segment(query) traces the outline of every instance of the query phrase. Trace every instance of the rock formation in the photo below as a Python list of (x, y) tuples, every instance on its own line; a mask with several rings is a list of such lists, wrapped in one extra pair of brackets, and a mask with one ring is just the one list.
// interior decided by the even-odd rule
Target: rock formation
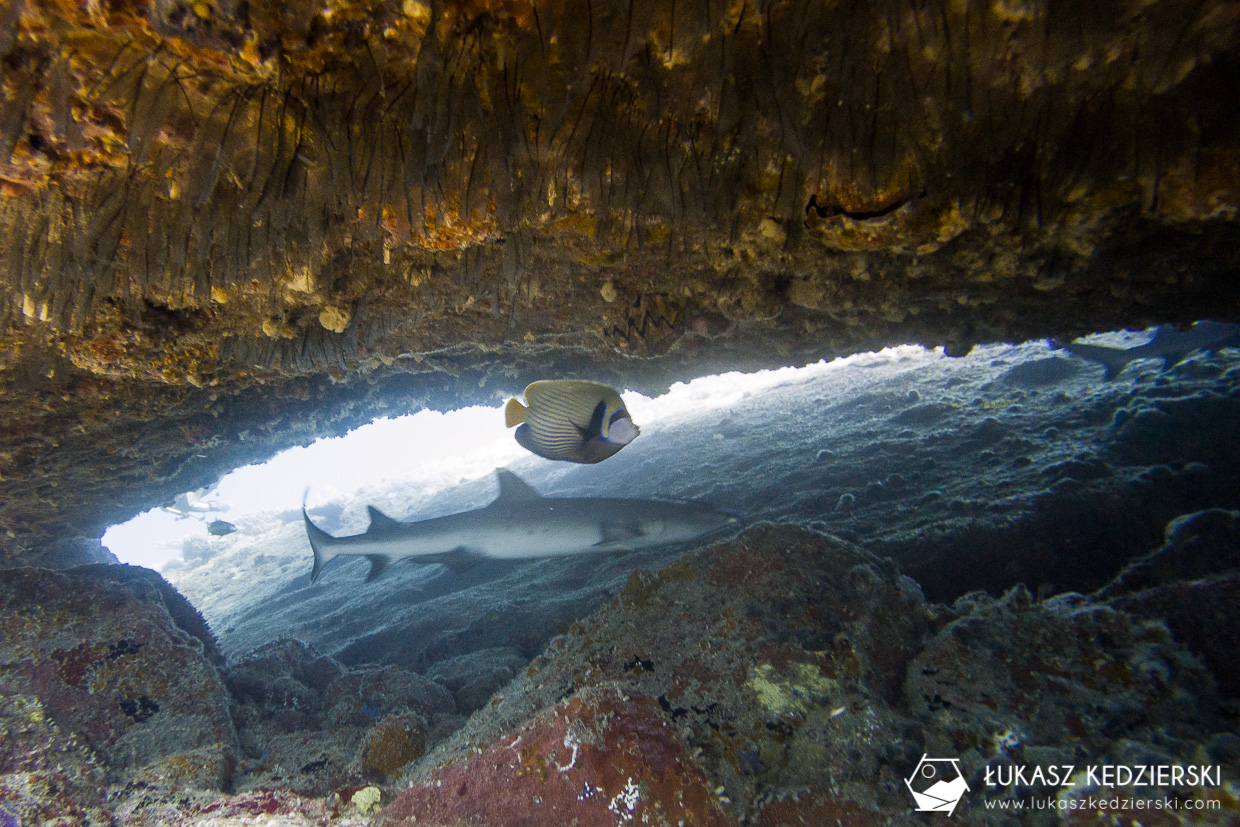
[[(1183, 803), (1219, 803), (1200, 823), (1236, 820), (1234, 633), (1236, 607), (1234, 444), (1217, 453), (1209, 431), (1167, 424), (1235, 422), (1235, 368), (1210, 375), (1222, 389), (1128, 409), (1120, 402), (1087, 415), (1116, 434), (1108, 452), (1079, 454), (1033, 472), (1034, 439), (1017, 446), (994, 416), (973, 427), (979, 461), (1046, 478), (1051, 493), (1013, 521), (946, 534), (932, 561), (895, 536), (880, 549), (925, 581), (931, 600), (891, 561), (806, 528), (767, 525), (644, 574), (534, 655), (505, 638), (418, 665), (345, 663), (287, 638), (225, 661), (201, 616), (159, 576), (118, 566), (98, 540), (107, 527), (281, 450), (388, 415), (488, 402), (547, 375), (592, 378), (647, 392), (717, 370), (774, 367), (916, 341), (961, 356), (974, 345), (1240, 315), (1240, 6), (1221, 0), (764, 2), (544, 0), (9, 0), (0, 6), (0, 825), (167, 825), (488, 823), (917, 824), (902, 779), (922, 754), (954, 754), (975, 793), (965, 823), (1009, 823), (982, 803), (1116, 793), (1087, 785), (986, 785), (990, 770), (1043, 763), (1214, 763), (1228, 780), (1156, 790)], [(1100, 563), (1076, 552), (1096, 535), (1064, 527), (1113, 495), (1102, 482), (1130, 465), (1150, 468), (1124, 490), (1186, 491), (1182, 499), (1136, 500), (1097, 525), (1173, 523), (1165, 544), (1091, 595), (1035, 596), (1020, 585), (1049, 560), (1086, 592), (1106, 582), (1142, 540), (1134, 530)], [(843, 482), (824, 509), (867, 514), (900, 497), (916, 472)], [(872, 407), (910, 446), (950, 409), (905, 398)], [(1021, 394), (1067, 375), (1054, 357), (1004, 378)], [(1112, 818), (1106, 807), (1072, 815), (1075, 824)], [(1007, 541), (1025, 528), (1029, 543), (1008, 556)], [(973, 564), (960, 579), (935, 562)], [(965, 515), (983, 499), (944, 502)], [(387, 652), (391, 637), (351, 652)]]
[(77, 541), (80, 561), (100, 558), (87, 546), (107, 525), (212, 481), (230, 467), (386, 413), (483, 401), (547, 373), (590, 376), (648, 389), (723, 368), (772, 366), (913, 341), (961, 352), (977, 341), (1017, 340), (1205, 317), (1236, 318), (1240, 148), (1240, 15), (1232, 3), (1121, 0), (1087, 8), (1020, 2), (863, 3), (510, 2), (141, 0), (135, 3), (23, 0), (0, 11), (0, 381), (5, 401), (0, 428), (0, 542), (8, 559), (41, 560), (52, 542)]

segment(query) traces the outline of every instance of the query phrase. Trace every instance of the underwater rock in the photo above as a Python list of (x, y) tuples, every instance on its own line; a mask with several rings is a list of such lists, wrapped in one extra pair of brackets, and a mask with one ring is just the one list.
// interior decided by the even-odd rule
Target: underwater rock
[(1106, 478), (1112, 474), (1113, 470), (1103, 461), (1097, 457), (1088, 455), (1081, 455), (1071, 459), (1050, 465), (1041, 470), (1041, 475), (1049, 481), (1055, 482), (1067, 479), (1085, 482)]
[(205, 656), (202, 642), (183, 631), (172, 621), (159, 590), (143, 578), (115, 580), (96, 576), (90, 569), (59, 573), (40, 569), (0, 570), (0, 694), (36, 696), (58, 728), (79, 737), (101, 756), (111, 780), (119, 780), (143, 767), (208, 750), (220, 755), (225, 768), (221, 773), (189, 776), (171, 781), (226, 784), (230, 763), (237, 750), (236, 736), (227, 709), (227, 694), (215, 668)]
[(1173, 641), (1164, 624), (1142, 620), (1077, 594), (1035, 603), (1024, 587), (1015, 587), (1000, 599), (979, 592), (960, 598), (952, 608), (958, 616), (939, 631), (909, 666), (905, 689), (910, 713), (924, 722), (930, 754), (961, 755), (965, 767), (975, 772), (983, 762), (1027, 759), (1035, 748), (1077, 751), (1099, 762), (1124, 741), (1159, 745), (1187, 763), (1198, 743), (1226, 726), (1214, 713), (1215, 686), (1198, 661)]
[(309, 796), (325, 796), (343, 788), (364, 786), (373, 775), (381, 781), (424, 753), (428, 745), (457, 728), (452, 695), (436, 682), (395, 666), (348, 668), (298, 640), (283, 638), (262, 646), (228, 666), (225, 679), (235, 701), (232, 710), (244, 758), (238, 768), (237, 789), (284, 788)]
[(322, 693), (331, 682), (345, 674), (346, 668), (334, 659), (320, 654), (307, 644), (291, 638), (282, 638), (264, 645), (229, 664), (225, 672), (226, 683), (238, 701), (268, 708), (281, 707), (312, 713), (324, 709)]
[(351, 766), (364, 730), (359, 726), (326, 728), (326, 711), (331, 704), (326, 689), (347, 671), (343, 665), (295, 639), (283, 638), (264, 645), (228, 665), (224, 678), (234, 698), (232, 711), (244, 757), (238, 768), (237, 790), (286, 787), (304, 795), (323, 796), (340, 787), (363, 783), (362, 775)]
[(100, 582), (113, 582), (119, 584), (134, 582), (146, 583), (157, 589), (165, 607), (174, 623), (183, 631), (195, 638), (201, 643), (204, 655), (218, 668), (223, 668), (224, 658), (220, 651), (216, 637), (199, 611), (174, 587), (157, 572), (141, 566), (131, 565), (94, 564), (75, 568), (69, 572), (76, 576), (87, 577)]
[(605, 827), (630, 823), (668, 826), (682, 824), (723, 827), (735, 823), (720, 805), (704, 774), (693, 762), (674, 725), (652, 698), (610, 687), (584, 689), (465, 760), (426, 777), (404, 792), (383, 812), (382, 826), (389, 827), (426, 823), (557, 824)]
[(384, 665), (357, 668), (348, 672), (328, 685), (325, 695), (332, 704), (327, 714), (329, 724), (368, 723), (391, 712), (410, 710), (429, 716), (456, 713), (455, 703), (450, 693), (436, 682), (397, 666)]
[(111, 551), (104, 547), (98, 538), (77, 537), (60, 539), (48, 544), (39, 560), (39, 566), (58, 570), (93, 564), (107, 564), (114, 565), (120, 562)]
[[(321, 798), (343, 788), (363, 786), (368, 783), (366, 775), (356, 761), (357, 753), (365, 735), (365, 728), (358, 725), (319, 729), (301, 729), (259, 737), (257, 733), (242, 730), (241, 734), (247, 746), (244, 759), (239, 763), (234, 788), (237, 792), (271, 789), (289, 790), (303, 796)], [(249, 746), (257, 742), (262, 750), (256, 753)]]
[(894, 532), (866, 543), (873, 553), (890, 556), (923, 587), (931, 600), (949, 603), (968, 591), (985, 590), (998, 595), (1020, 581), (1039, 592), (1077, 591), (1091, 593), (1113, 580), (1131, 559), (1142, 556), (1158, 543), (1168, 520), (1194, 507), (1233, 502), (1237, 467), (1222, 464), (1210, 469), (1195, 463), (1179, 467), (1118, 467), (1109, 451), (1106, 459), (1092, 453), (1077, 451), (1058, 462), (1025, 464), (1011, 472), (1035, 476), (1039, 481), (1007, 498), (948, 504), (948, 516), (936, 506), (923, 510), (931, 529)]
[(425, 720), (419, 716), (407, 714), (387, 715), (366, 732), (358, 757), (363, 770), (378, 773), (381, 781), (394, 775), (411, 762), (421, 757), (426, 752), (428, 735)]
[[(877, 746), (875, 731), (903, 732), (886, 703), (898, 700), (906, 667), (931, 629), (932, 612), (915, 589), (890, 564), (824, 535), (794, 527), (759, 525), (730, 541), (688, 554), (653, 575), (635, 570), (621, 595), (553, 641), (543, 655), (418, 766), (451, 773), (476, 749), (499, 750), (533, 719), (554, 720), (547, 712), (562, 700), (593, 689), (607, 696), (639, 697), (656, 707), (688, 750), (733, 819), (754, 810), (760, 791), (776, 786), (847, 785), (850, 795), (869, 796), (874, 771), (889, 761), (890, 742)], [(429, 769), (416, 769), (412, 774), (423, 782)]]
[(1182, 581), (1120, 597), (1112, 601), (1114, 605), (1138, 616), (1165, 621), (1177, 640), (1201, 657), (1217, 681), (1220, 693), (1229, 698), (1240, 698), (1240, 666), (1235, 655), (1240, 649), (1240, 629), (1237, 625), (1237, 615), (1240, 604), (1240, 573), (1232, 572), (1191, 582)]
[(833, 796), (825, 795), (812, 796), (793, 793), (783, 798), (764, 804), (751, 823), (756, 827), (791, 827), (795, 825), (835, 825), (839, 827), (877, 827), (881, 825), (902, 824), (905, 820), (885, 810), (864, 808), (854, 801), (840, 801)]
[(128, 778), (120, 796), (131, 794), (133, 788), (140, 788), (145, 795), (153, 791), (164, 791), (171, 796), (185, 790), (228, 790), (233, 787), (237, 765), (236, 750), (215, 745), (169, 756), (140, 768)]
[(286, 791), (270, 790), (256, 790), (231, 796), (206, 800), (182, 799), (175, 801), (145, 801), (120, 807), (115, 814), (118, 827), (251, 827), (258, 824), (269, 824), (287, 827), (369, 827), (373, 822), (348, 802), (329, 801), (303, 797)]
[(1032, 388), (1057, 384), (1076, 375), (1081, 369), (1078, 362), (1059, 356), (1052, 356), (1023, 363), (1009, 369), (996, 381), (1003, 384), (1019, 387)]
[(473, 652), (436, 663), (427, 672), (427, 676), (444, 685), (454, 696), (458, 712), (467, 715), (484, 706), (494, 692), (508, 683), (527, 666), (528, 660), (512, 647), (497, 647)]
[(1164, 542), (1160, 548), (1129, 563), (1116, 578), (1097, 592), (1097, 597), (1106, 598), (1170, 584), (1174, 581), (1190, 581), (1240, 571), (1240, 513), (1217, 508), (1177, 517), (1167, 524)]
[(1217, 681), (1221, 695), (1240, 699), (1240, 666), (1235, 655), (1240, 649), (1240, 512), (1214, 509), (1181, 517), (1168, 524), (1164, 546), (1135, 561), (1095, 596), (1139, 617), (1165, 621), (1177, 640), (1201, 657)]
[[(385, 813), (391, 825), (420, 821), (498, 824), (495, 799), (524, 812), (535, 796), (593, 824), (592, 795), (622, 803), (617, 782), (578, 781), (570, 802), (561, 790), (571, 771), (590, 764), (572, 727), (581, 710), (588, 710), (596, 731), (637, 744), (655, 726), (681, 744), (729, 821), (758, 824), (901, 823), (915, 817), (903, 782), (925, 753), (959, 756), (967, 777), (975, 780), (992, 762), (1126, 758), (1141, 750), (1159, 750), (1183, 762), (1218, 741), (1228, 724), (1213, 711), (1214, 691), (1208, 674), (1162, 627), (1077, 595), (1037, 604), (1020, 588), (1001, 599), (974, 593), (949, 607), (926, 604), (917, 586), (890, 564), (824, 535), (796, 527), (759, 525), (726, 542), (686, 555), (652, 575), (636, 570), (623, 593), (554, 641), (529, 667), (454, 735), (405, 772), (414, 785)], [(975, 799), (1024, 795), (1026, 790), (987, 789), (971, 780)], [(648, 781), (633, 776), (633, 801), (661, 796)], [(991, 823), (979, 803), (960, 816), (968, 822)]]
[(945, 403), (926, 403), (912, 406), (891, 417), (890, 422), (895, 425), (904, 425), (923, 428), (936, 424), (957, 410), (957, 406)]
[(73, 824), (104, 825), (109, 822), (103, 806), (108, 777), (102, 760), (79, 735), (61, 728), (38, 699), (29, 695), (0, 693), (0, 817), (0, 823), (17, 825), (43, 823), (57, 817)]
[(1176, 397), (1141, 403), (1133, 409), (1125, 408), (1116, 411), (1113, 423), (1115, 441), (1111, 452), (1122, 463), (1134, 465), (1149, 465), (1196, 462), (1233, 468), (1240, 464), (1240, 442), (1228, 439), (1219, 440), (1216, 435), (1240, 433), (1240, 410), (1235, 393), (1227, 394), (1211, 391), (1204, 391), (1188, 396)]

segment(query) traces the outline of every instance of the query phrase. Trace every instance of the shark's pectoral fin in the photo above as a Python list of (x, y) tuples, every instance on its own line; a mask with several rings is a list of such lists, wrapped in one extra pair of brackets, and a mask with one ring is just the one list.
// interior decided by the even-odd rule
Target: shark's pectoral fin
[(379, 554), (365, 555), (370, 562), (371, 566), (366, 578), (367, 583), (372, 582), (382, 575), (389, 565), (391, 561), (387, 555)]
[(435, 558), (434, 562), (442, 563), (454, 572), (461, 572), (471, 569), (483, 560), (486, 556), (462, 547), (439, 555)]
[(600, 525), (601, 540), (594, 546), (601, 546), (621, 543), (638, 538), (643, 537), (645, 533), (640, 526), (624, 523), (611, 523), (605, 522)]

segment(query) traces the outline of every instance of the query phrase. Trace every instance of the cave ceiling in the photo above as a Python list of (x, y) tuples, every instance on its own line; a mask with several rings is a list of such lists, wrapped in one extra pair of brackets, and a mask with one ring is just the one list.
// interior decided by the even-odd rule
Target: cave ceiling
[(1212, 0), (1117, 0), (1113, 2), (709, 0), (435, 0), (123, 0), (21, 0), (0, 4), (0, 389), (0, 552), (6, 561), (79, 562), (108, 525), (214, 480), (232, 467), (384, 415), (488, 401), (546, 375), (591, 376), (653, 393), (673, 381), (724, 369), (771, 367), (914, 341), (962, 354), (975, 342), (1077, 335), (1094, 330), (1240, 316), (1240, 50), (1240, 5)]

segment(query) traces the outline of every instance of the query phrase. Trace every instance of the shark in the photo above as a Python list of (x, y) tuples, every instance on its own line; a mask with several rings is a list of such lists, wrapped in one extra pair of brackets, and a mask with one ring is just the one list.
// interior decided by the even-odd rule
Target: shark
[(441, 563), (457, 569), (466, 568), (483, 559), (520, 560), (603, 552), (622, 552), (692, 541), (740, 521), (738, 514), (702, 502), (588, 497), (572, 498), (544, 497), (510, 471), (498, 469), (499, 495), (484, 508), (407, 523), (392, 518), (368, 505), (370, 524), (364, 533), (336, 538), (310, 521), (303, 501), (302, 514), (313, 555), (311, 582), (316, 582), (328, 561), (343, 556), (366, 557), (371, 565), (365, 582), (373, 582), (394, 562), (409, 560), (421, 563)]
[(1240, 347), (1240, 325), (1209, 321), (1198, 321), (1186, 330), (1178, 330), (1172, 325), (1159, 326), (1149, 342), (1129, 348), (1117, 348), (1084, 344), (1073, 342), (1064, 346), (1069, 353), (1102, 364), (1104, 368), (1104, 381), (1111, 381), (1131, 362), (1142, 359), (1160, 359), (1165, 367), (1184, 361), (1191, 354), (1200, 350), (1212, 353), (1220, 349), (1231, 347)]

